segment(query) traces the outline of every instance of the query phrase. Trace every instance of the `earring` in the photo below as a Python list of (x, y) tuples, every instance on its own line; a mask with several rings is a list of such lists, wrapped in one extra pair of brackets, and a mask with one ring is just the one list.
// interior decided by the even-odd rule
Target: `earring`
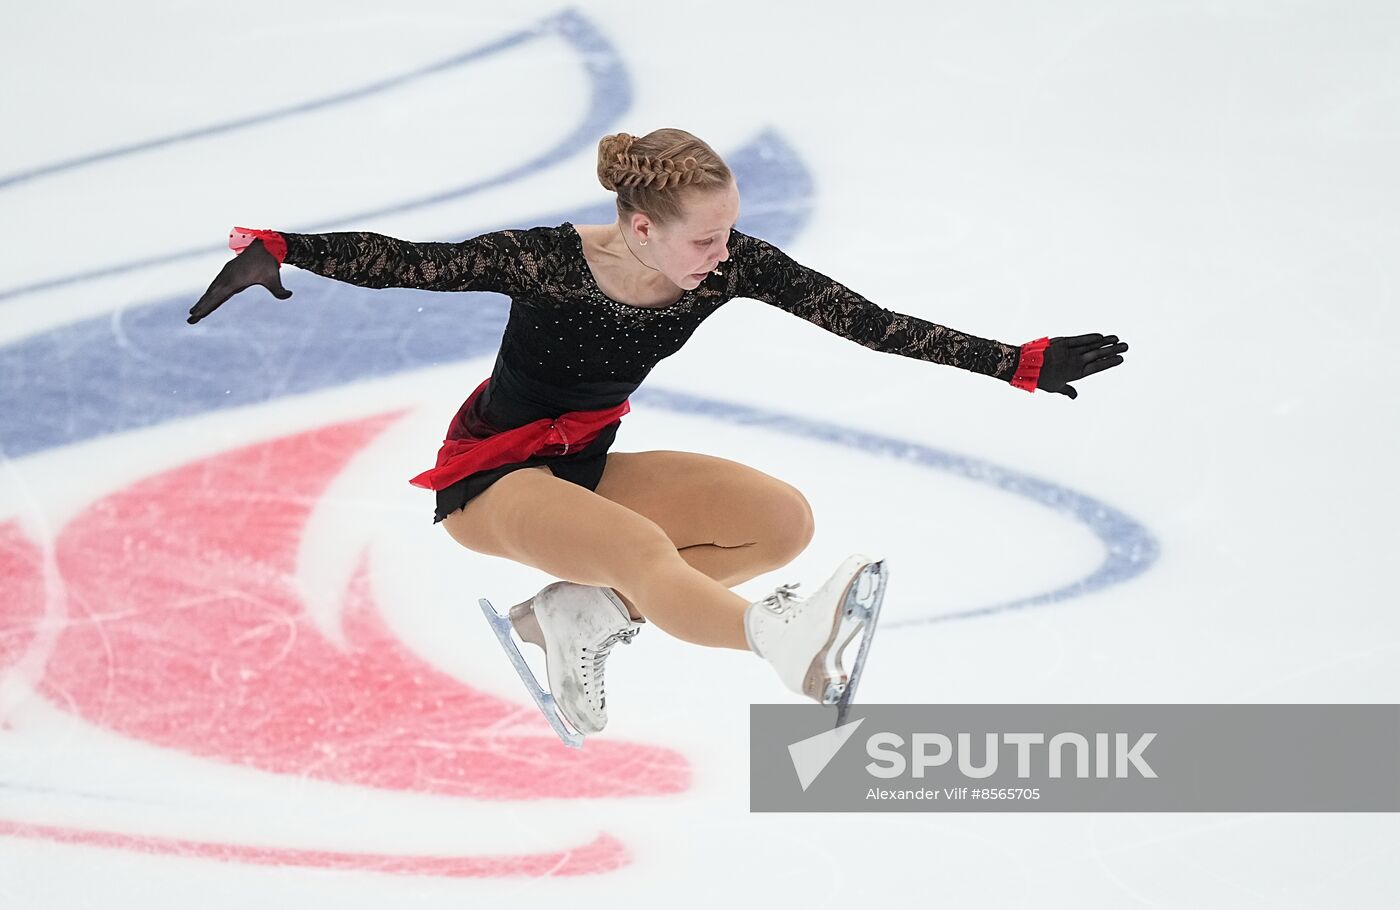
[(641, 244), (639, 245), (645, 246), (647, 243), (647, 241), (641, 241)]

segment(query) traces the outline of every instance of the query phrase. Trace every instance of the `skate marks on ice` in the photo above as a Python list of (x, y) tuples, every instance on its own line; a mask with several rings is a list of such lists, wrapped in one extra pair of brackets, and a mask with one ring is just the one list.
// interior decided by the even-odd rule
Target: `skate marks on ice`
[[(680, 792), (690, 785), (684, 758), (664, 750), (607, 742), (577, 753), (531, 731), (533, 711), (483, 695), (423, 665), (376, 622), (367, 561), (362, 557), (345, 592), (346, 649), (324, 639), (303, 612), (287, 582), (294, 570), (296, 537), (332, 475), (397, 414), (337, 424), (235, 450), (166, 472), (98, 500), (54, 536), (54, 558), (67, 590), (72, 618), (52, 639), (36, 689), (49, 700), (122, 735), (207, 759), (359, 786), (421, 790), (480, 799), (577, 798), (581, 783), (602, 797)], [(34, 595), (5, 603), (0, 652), (26, 662), (43, 614), (40, 549), (12, 524), (5, 572), (15, 591)], [(809, 434), (843, 443), (853, 431), (813, 423)], [(59, 837), (57, 831), (34, 826), (13, 829), (26, 837)], [(804, 428), (797, 418), (768, 415), (780, 429)], [(691, 414), (736, 406), (698, 400)], [(203, 565), (202, 577), (185, 577), (184, 568)]]
[[(343, 592), (343, 639), (332, 641), (308, 618), (292, 584), (296, 532), (324, 490), (325, 477), (386, 414), (207, 457), (95, 500), (42, 549), (13, 521), (0, 527), (11, 540), (1, 575), (13, 596), (0, 605), (0, 654), (27, 668), (22, 692), (119, 735), (204, 762), (235, 764), (293, 778), (313, 777), (343, 785), (496, 801), (593, 798), (680, 793), (690, 788), (690, 765), (671, 749), (603, 742), (582, 757), (525, 727), (530, 713), (426, 666), (379, 623), (367, 553), (360, 553)], [(190, 294), (135, 303), (103, 316), (32, 332), (1, 348), (14, 380), (0, 394), (0, 432), (9, 458), (39, 453), (76, 442), (490, 353), (498, 343), (506, 308), (498, 294), (465, 309), (451, 296), (397, 289), (372, 291), (313, 280), (295, 288), (303, 306), (211, 328), (195, 342), (182, 317)], [(305, 227), (322, 230), (382, 213), (407, 211), (502, 184), (541, 165), (566, 160), (593, 143), (632, 102), (620, 56), (586, 18), (569, 10), (527, 35), (561, 34), (590, 79), (586, 109), (568, 137), (518, 167), (473, 183)], [(813, 195), (808, 170), (781, 136), (763, 129), (727, 156), (757, 204), (743, 227), (781, 242), (794, 236), (809, 215)], [(193, 855), (201, 852), (192, 840), (131, 838), (14, 820), (8, 835)], [(626, 850), (605, 835), (566, 853), (539, 854), (546, 867), (595, 872), (627, 863)], [(181, 250), (0, 292), (0, 299), (215, 252), (213, 245)], [(110, 161), (198, 138), (213, 143), (253, 123), (237, 123), (204, 135), (181, 134), (100, 155)], [(54, 561), (73, 619), (44, 617), (47, 565)], [(601, 204), (523, 220), (530, 224), (605, 220), (611, 206)], [(97, 160), (88, 155), (23, 179), (58, 179)], [(221, 859), (257, 862), (255, 844), (221, 854)], [(372, 96), (363, 90), (321, 100), (338, 104)], [(331, 331), (318, 304), (336, 308)], [(200, 577), (181, 577), (191, 566), (203, 566)], [(501, 875), (523, 866), (497, 863)], [(504, 40), (477, 54), (509, 48)], [(74, 375), (74, 361), (92, 367)]]
[[(673, 750), (634, 741), (604, 741), (582, 753), (560, 748), (554, 737), (534, 731), (533, 712), (462, 682), (411, 653), (382, 622), (372, 589), (368, 552), (351, 552), (337, 641), (309, 616), (297, 585), (298, 548), (313, 508), (349, 459), (400, 416), (389, 414), (331, 425), (239, 448), (146, 478), (98, 499), (55, 533), (49, 555), (14, 522), (0, 524), (0, 563), (8, 587), (0, 612), (0, 676), (23, 670), (28, 697), (130, 740), (171, 751), (191, 762), (222, 764), (348, 787), (494, 802), (614, 798), (678, 794), (690, 789), (690, 764)], [(189, 839), (94, 831), (42, 819), (0, 819), (0, 835), (246, 862), (457, 875), (537, 875), (546, 870), (607, 871), (629, 863), (630, 851), (605, 830), (568, 849), (510, 856), (390, 858), (348, 850), (336, 831), (324, 831), (316, 851), (285, 850), (264, 844), (204, 843)], [(45, 560), (51, 558), (66, 601), (62, 616), (46, 609)]]

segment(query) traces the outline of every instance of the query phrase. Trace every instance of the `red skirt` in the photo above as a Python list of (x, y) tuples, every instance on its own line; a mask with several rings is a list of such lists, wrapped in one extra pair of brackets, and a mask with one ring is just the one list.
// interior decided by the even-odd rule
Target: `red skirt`
[(628, 399), (609, 409), (567, 412), (554, 419), (545, 418), (511, 429), (485, 435), (473, 431), (468, 415), (490, 381), (488, 376), (462, 405), (450, 424), (438, 453), (435, 467), (412, 478), (409, 482), (415, 486), (439, 491), (475, 472), (526, 460), (535, 455), (562, 454), (582, 448), (595, 440), (604, 428), (618, 421), (631, 410)]

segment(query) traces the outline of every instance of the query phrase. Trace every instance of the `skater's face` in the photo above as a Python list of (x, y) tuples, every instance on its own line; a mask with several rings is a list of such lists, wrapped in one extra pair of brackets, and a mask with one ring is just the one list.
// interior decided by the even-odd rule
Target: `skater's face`
[(648, 245), (639, 248), (643, 261), (662, 272), (676, 285), (687, 290), (695, 287), (708, 278), (709, 274), (729, 258), (728, 244), (731, 230), (739, 219), (740, 199), (736, 184), (732, 180), (724, 189), (692, 192), (687, 196), (683, 218), (662, 224), (656, 223), (644, 214), (634, 213), (629, 217), (635, 245), (646, 239)]

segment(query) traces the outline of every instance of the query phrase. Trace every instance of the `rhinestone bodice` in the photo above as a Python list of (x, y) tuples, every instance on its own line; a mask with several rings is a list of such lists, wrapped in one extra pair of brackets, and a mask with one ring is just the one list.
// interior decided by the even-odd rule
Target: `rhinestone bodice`
[(506, 370), (519, 381), (498, 384), (504, 387), (529, 387), (537, 408), (547, 410), (558, 397), (558, 411), (613, 407), (627, 397), (661, 360), (680, 350), (702, 322), (732, 298), (749, 298), (773, 305), (865, 347), (982, 373), (1009, 382), (1016, 372), (1020, 346), (976, 337), (908, 315), (887, 310), (819, 272), (798, 264), (772, 244), (735, 230), (730, 233), (730, 260), (668, 307), (630, 306), (603, 294), (587, 264), (580, 235), (570, 222), (559, 225), (496, 231), (456, 242), (410, 242), (370, 232), (303, 234), (281, 232), (288, 246), (285, 262), (336, 280), (367, 287), (406, 287), (439, 291), (492, 291), (510, 296), (511, 304), (493, 377)]

